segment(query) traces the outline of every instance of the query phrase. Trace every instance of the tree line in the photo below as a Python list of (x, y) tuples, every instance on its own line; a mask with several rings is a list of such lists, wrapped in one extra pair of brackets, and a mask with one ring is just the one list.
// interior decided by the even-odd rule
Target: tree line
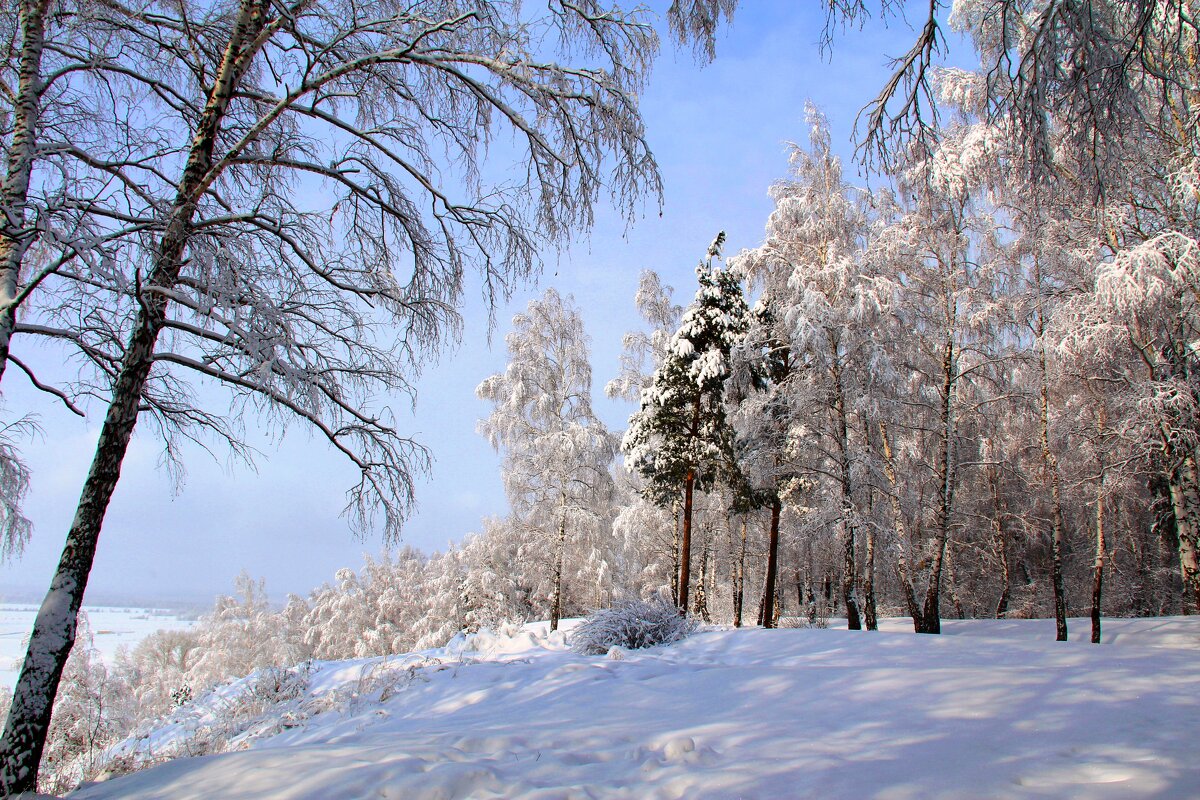
[[(490, 422), (489, 438), (504, 451), (514, 518), (498, 523), (516, 554), (547, 550), (552, 617), (605, 592), (665, 587), (682, 606), (738, 618), (755, 588), (764, 625), (790, 604), (838, 603), (850, 622), (872, 627), (882, 609), (900, 608), (926, 633), (938, 630), (945, 596), (955, 613), (1055, 613), (1059, 639), (1081, 592), (1124, 612), (1193, 610), (1200, 601), (1200, 470), (1197, 466), (1196, 322), (1200, 33), (1191, 0), (1116, 0), (1083, 4), (1037, 0), (935, 0), (891, 78), (865, 109), (859, 152), (885, 186), (869, 191), (845, 186), (818, 119), (811, 147), (796, 149), (794, 176), (779, 185), (765, 244), (716, 268), (719, 243), (708, 251), (696, 303), (677, 312), (651, 277), (641, 298), (653, 331), (631, 336), (627, 373), (613, 391), (637, 392), (641, 407), (624, 441), (636, 479), (599, 468), (613, 444), (581, 398), (535, 411), (525, 398), (483, 393), (521, 422)], [(315, 430), (359, 469), (346, 503), (352, 525), (397, 537), (426, 457), (379, 398), (408, 393), (424, 359), (456, 336), (462, 281), (473, 270), (493, 299), (536, 272), (540, 253), (588, 227), (602, 189), (627, 213), (661, 189), (636, 102), (658, 41), (641, 13), (555, 0), (533, 16), (488, 0), (84, 4), (21, 0), (0, 13), (0, 138), (6, 163), (0, 198), (0, 379), (19, 373), (76, 415), (98, 407), (105, 421), (60, 562), (35, 626), (0, 746), (0, 791), (32, 789), (107, 506), (135, 426), (161, 435), (169, 465), (194, 441), (248, 457), (236, 419), (242, 410)], [(30, 532), (19, 506), (30, 480), (18, 447), (34, 421), (19, 413), (0, 422), (0, 554), (14, 555)], [(668, 11), (672, 34), (708, 58), (736, 0), (674, 0)], [(824, 40), (869, 15), (898, 13), (892, 0), (827, 3)], [(973, 44), (981, 64), (977, 73), (936, 67), (948, 24)], [(500, 131), (511, 133), (520, 180), (491, 183), (487, 147)], [(48, 347), (75, 372), (48, 378), (37, 358)], [(207, 407), (194, 386), (221, 387), (229, 403)], [(619, 551), (609, 530), (631, 532), (632, 548)], [(738, 304), (732, 290), (740, 280), (755, 302)]]

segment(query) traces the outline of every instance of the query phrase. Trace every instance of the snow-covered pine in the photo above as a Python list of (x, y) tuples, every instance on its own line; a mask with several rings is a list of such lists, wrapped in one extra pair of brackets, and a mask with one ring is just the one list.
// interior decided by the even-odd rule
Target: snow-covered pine
[(686, 611), (689, 597), (693, 491), (704, 491), (735, 476), (734, 436), (725, 409), (725, 387), (732, 374), (731, 354), (749, 329), (749, 313), (738, 276), (733, 271), (715, 266), (724, 242), (724, 232), (716, 237), (696, 270), (699, 287), (693, 301), (685, 311), (649, 387), (641, 393), (639, 410), (632, 415), (622, 445), (627, 467), (638, 472), (645, 481), (644, 492), (658, 505), (669, 508), (683, 497), (678, 607)]

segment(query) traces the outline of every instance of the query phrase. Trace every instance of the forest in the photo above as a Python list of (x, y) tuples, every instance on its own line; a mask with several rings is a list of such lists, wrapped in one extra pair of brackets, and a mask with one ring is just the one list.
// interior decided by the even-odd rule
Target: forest
[[(625, 215), (663, 189), (636, 107), (658, 39), (636, 13), (557, 1), (534, 24), (503, 2), (373, 2), (96, 5), (26, 0), (4, 13), (4, 229), (0, 238), (0, 377), (20, 373), (75, 414), (100, 406), (105, 420), (58, 570), (36, 623), (0, 746), (0, 789), (62, 791), (91, 776), (100, 751), (142, 724), (221, 682), (263, 668), (438, 648), (459, 634), (535, 620), (561, 621), (632, 598), (664, 598), (705, 624), (877, 628), (880, 617), (907, 617), (916, 633), (939, 634), (944, 618), (1055, 618), (1058, 640), (1067, 639), (1067, 617), (1091, 617), (1091, 641), (1100, 642), (1102, 618), (1200, 612), (1200, 67), (1200, 33), (1190, 0), (1085, 3), (982, 0), (935, 1), (890, 83), (864, 108), (858, 154), (873, 172), (866, 187), (848, 180), (821, 109), (807, 107), (808, 140), (793, 147), (759, 246), (727, 253), (723, 232), (695, 245), (696, 285), (672, 286), (648, 270), (631, 298), (645, 324), (625, 334), (621, 371), (602, 390), (631, 404), (627, 429), (610, 431), (596, 415), (588, 336), (574, 300), (549, 287), (506, 327), (507, 368), (476, 388), (491, 410), (478, 429), (499, 454), (510, 511), (440, 554), (401, 548), (276, 609), (248, 577), (191, 631), (155, 634), (110, 666), (95, 659), (76, 627), (97, 541), (135, 426), (161, 436), (167, 465), (179, 466), (192, 442), (246, 454), (241, 415), (309, 428), (356, 467), (346, 511), (351, 526), (398, 543), (427, 454), (379, 396), (408, 396), (416, 369), (455, 337), (465, 273), (480, 277), (494, 301), (538, 272), (542, 251), (564, 245), (611, 195)], [(34, 422), (5, 408), (0, 427), (0, 531), (5, 557), (17, 555), (30, 530), (20, 506), (30, 480), (19, 451)], [(702, 59), (720, 58), (714, 32), (737, 19), (733, 0), (673, 2), (670, 33)], [(523, 180), (490, 182), (488, 143), (500, 128), (516, 140)], [(79, 374), (43, 382), (22, 341), (68, 348)], [(936, 66), (946, 25), (976, 49), (978, 70)], [(839, 0), (828, 7), (830, 28), (855, 26), (873, 3)], [(332, 203), (306, 205), (293, 190), (314, 182), (333, 188)], [(199, 385), (223, 389), (227, 404), (211, 405)]]

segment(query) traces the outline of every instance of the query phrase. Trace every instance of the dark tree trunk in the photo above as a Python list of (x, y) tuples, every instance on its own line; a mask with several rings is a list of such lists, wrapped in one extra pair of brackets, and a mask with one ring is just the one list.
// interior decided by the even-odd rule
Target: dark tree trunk
[[(145, 299), (127, 347), (113, 395), (59, 564), (37, 615), (13, 698), (0, 750), (0, 797), (34, 790), (60, 678), (75, 640), (78, 615), (92, 566), (104, 517), (120, 474), (121, 465), (136, 423), (141, 396), (153, 361), (153, 349), (163, 322), (166, 302), (162, 294), (154, 294)], [(182, 225), (169, 232), (162, 249), (162, 258), (152, 274), (153, 285), (170, 286), (178, 274), (183, 239)]]
[(759, 624), (766, 628), (775, 628), (775, 602), (778, 561), (779, 526), (781, 511), (781, 500), (776, 496), (772, 501), (765, 583), (761, 605)]
[(1102, 495), (1103, 479), (1103, 474), (1097, 490), (1096, 507), (1096, 549), (1093, 570), (1093, 577), (1091, 599), (1091, 642), (1097, 644), (1101, 643), (1101, 616), (1103, 577), (1103, 573), (1105, 558), (1105, 539), (1104, 516)]
[(675, 524), (673, 528), (672, 545), (671, 595), (673, 604), (678, 607), (680, 603), (680, 591), (681, 543), (682, 509), (677, 499), (673, 506), (675, 513)]
[(1003, 524), (1003, 512), (1000, 494), (1000, 481), (999, 468), (994, 465), (988, 468), (989, 485), (992, 502), (992, 542), (1001, 570), (1001, 591), (995, 610), (995, 616), (998, 620), (1006, 615), (1011, 595), (1011, 570), (1008, 552), (1008, 547)]
[[(692, 530), (693, 498), (696, 476), (696, 468), (693, 464), (688, 470), (685, 477), (684, 507), (681, 545), (678, 606), (682, 615), (686, 615), (689, 598), (691, 538)], [(697, 395), (694, 400), (692, 409), (691, 434), (693, 438), (698, 436), (700, 417), (701, 396)]]
[[(1102, 641), (1101, 618), (1103, 579), (1103, 572), (1105, 560), (1105, 532), (1104, 491), (1106, 475), (1106, 465), (1101, 449), (1102, 445), (1098, 445), (1097, 449), (1100, 454), (1096, 494), (1095, 525), (1096, 535), (1091, 602), (1091, 643), (1098, 644)], [(1102, 404), (1098, 409), (1096, 429), (1098, 443), (1105, 434), (1106, 414)]]
[(878, 631), (878, 623), (874, 583), (875, 573), (875, 548), (876, 544), (874, 527), (868, 528), (866, 548), (866, 568), (864, 580), (864, 607), (866, 630), (871, 631)]
[(856, 576), (854, 552), (855, 540), (854, 530), (852, 526), (847, 525), (844, 540), (844, 555), (842, 579), (842, 594), (846, 612), (848, 630), (861, 630), (862, 623), (859, 613), (856, 597)]
[(1043, 470), (1046, 481), (1049, 485), (1051, 497), (1051, 580), (1056, 623), (1056, 641), (1067, 641), (1067, 607), (1063, 575), (1062, 554), (1065, 538), (1061, 498), (1060, 479), (1057, 460), (1050, 447), (1049, 420), (1050, 393), (1048, 359), (1044, 339), (1044, 325), (1039, 301), (1037, 329), (1041, 374), (1041, 387), (1040, 400), (1041, 426), (1040, 433)]
[(685, 480), (684, 503), (681, 540), (680, 545), (679, 598), (678, 606), (681, 613), (686, 614), (689, 596), (690, 560), (694, 485), (695, 481), (695, 469), (689, 469)]
[(848, 630), (861, 630), (862, 626), (856, 597), (857, 573), (855, 562), (857, 515), (855, 509), (850, 457), (849, 429), (841, 371), (836, 361), (832, 373), (834, 392), (834, 410), (836, 415), (838, 456), (839, 465), (844, 545), (844, 557), (842, 583), (843, 602), (846, 606)]
[(940, 426), (940, 448), (938, 457), (937, 474), (939, 482), (939, 502), (937, 508), (937, 527), (934, 537), (928, 581), (918, 633), (940, 634), (940, 590), (946, 552), (949, 544), (955, 482), (954, 445), (955, 422), (953, 400), (956, 382), (956, 359), (953, 335), (953, 318), (948, 309), (946, 338), (943, 354), (943, 385), (941, 389)]

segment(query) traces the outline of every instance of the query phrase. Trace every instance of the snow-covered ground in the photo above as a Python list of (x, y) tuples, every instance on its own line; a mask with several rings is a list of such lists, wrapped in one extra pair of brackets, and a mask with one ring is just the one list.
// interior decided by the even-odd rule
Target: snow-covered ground
[[(194, 621), (179, 618), (169, 611), (144, 608), (120, 607), (85, 607), (95, 646), (107, 663), (111, 663), (113, 657), (121, 646), (132, 647), (149, 634), (161, 629), (185, 629), (195, 625)], [(25, 645), (37, 613), (37, 606), (24, 604), (2, 604), (0, 608), (0, 686), (11, 688), (15, 685), (25, 653)]]
[[(141, 772), (84, 787), (71, 796), (77, 800), (188, 800), (194, 798), (309, 800), (368, 798), (888, 798), (1200, 798), (1200, 764), (1194, 745), (1200, 733), (1200, 618), (1106, 620), (1109, 644), (1054, 643), (1052, 621), (947, 622), (944, 636), (913, 636), (898, 619), (876, 634), (838, 630), (706, 630), (670, 647), (587, 657), (566, 650), (563, 637), (536, 626), (503, 637), (484, 633), (425, 654), (313, 665), (306, 693), (276, 705), (234, 741), (235, 752), (171, 761)], [(175, 746), (187, 752), (186, 739), (263, 681), (254, 676), (179, 711), (176, 721), (127, 746), (165, 753)], [(1074, 632), (1087, 636), (1087, 621), (1072, 620)]]

